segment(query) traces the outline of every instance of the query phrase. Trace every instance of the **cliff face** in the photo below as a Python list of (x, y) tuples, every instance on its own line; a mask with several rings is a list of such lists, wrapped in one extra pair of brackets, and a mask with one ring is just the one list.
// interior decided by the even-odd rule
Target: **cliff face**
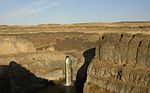
[(24, 53), (9, 55), (0, 55), (0, 65), (10, 65), (8, 64), (12, 61), (18, 62), (16, 63), (23, 65), (21, 66), (25, 67), (37, 76), (40, 77), (42, 77), (50, 80), (63, 78), (63, 74), (64, 62), (65, 54), (60, 52), (56, 52), (56, 51), (54, 52), (42, 52), (30, 53), (26, 53), (22, 54)]
[(98, 41), (99, 35), (93, 33), (93, 34), (84, 33), (72, 32), (67, 32), (69, 33), (64, 32), (60, 33), (56, 33), (47, 33), (27, 34), (10, 34), (6, 35), (2, 34), (0, 36), (0, 65), (7, 65), (12, 61), (14, 61), (20, 64), (28, 69), (37, 76), (45, 78), (51, 80), (57, 80), (64, 79), (64, 69), (65, 57), (68, 55), (72, 55), (70, 59), (75, 60), (73, 64), (73, 80), (75, 80), (78, 69), (80, 68), (83, 63), (83, 59), (82, 52), (87, 49), (95, 46), (97, 39)]
[(97, 43), (96, 50), (96, 55), (89, 67), (88, 70), (87, 74), (88, 74), (87, 80), (84, 87), (84, 93), (150, 93), (150, 35), (134, 34), (136, 35), (128, 34), (105, 34), (105, 35), (101, 37)]
[(0, 55), (5, 54), (12, 54), (13, 52), (13, 54), (17, 53), (21, 53), (34, 52), (36, 51), (36, 49), (33, 44), (34, 43), (32, 43), (26, 39), (17, 37), (15, 36), (0, 36)]

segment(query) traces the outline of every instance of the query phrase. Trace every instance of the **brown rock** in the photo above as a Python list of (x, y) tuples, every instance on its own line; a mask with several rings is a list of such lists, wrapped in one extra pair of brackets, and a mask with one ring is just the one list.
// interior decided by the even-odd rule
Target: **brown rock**
[(150, 79), (149, 74), (150, 76), (149, 57), (149, 43), (150, 41), (148, 35), (136, 34), (137, 35), (127, 34), (106, 34), (96, 43), (98, 43), (96, 47), (96, 56), (92, 63), (90, 65), (88, 69), (88, 74), (87, 81), (84, 88), (84, 92), (87, 93), (101, 93), (101, 89), (105, 90), (103, 91), (108, 91), (108, 93), (148, 93), (150, 87), (150, 83), (149, 81)]

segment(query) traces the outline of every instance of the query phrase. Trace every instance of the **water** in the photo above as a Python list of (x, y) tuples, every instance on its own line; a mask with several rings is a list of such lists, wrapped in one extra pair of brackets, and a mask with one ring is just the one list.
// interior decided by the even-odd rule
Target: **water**
[(59, 84), (55, 85), (49, 86), (37, 92), (38, 93), (77, 93), (76, 90), (77, 89), (73, 86), (65, 86), (61, 84)]

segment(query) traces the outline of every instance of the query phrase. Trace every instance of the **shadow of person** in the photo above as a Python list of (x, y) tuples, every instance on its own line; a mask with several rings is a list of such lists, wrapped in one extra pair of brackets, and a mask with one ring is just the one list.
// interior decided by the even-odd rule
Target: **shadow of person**
[(43, 88), (49, 85), (53, 84), (53, 83), (45, 79), (39, 78), (37, 77), (32, 73), (24, 67), (14, 61), (12, 61), (8, 64), (10, 65), (6, 65), (0, 66), (0, 93), (36, 93), (38, 90)]
[(85, 51), (83, 54), (85, 61), (83, 65), (81, 67), (77, 72), (76, 81), (75, 80), (75, 85), (77, 92), (78, 93), (83, 93), (83, 90), (84, 84), (86, 81), (87, 75), (87, 71), (88, 67), (95, 55), (95, 52), (96, 48), (92, 48), (90, 49)]

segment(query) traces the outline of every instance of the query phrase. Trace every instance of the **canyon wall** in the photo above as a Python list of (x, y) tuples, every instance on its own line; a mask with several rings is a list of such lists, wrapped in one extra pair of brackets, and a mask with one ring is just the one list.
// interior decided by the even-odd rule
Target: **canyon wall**
[(86, 82), (84, 88), (84, 93), (150, 93), (150, 35), (136, 34), (106, 34), (101, 37), (97, 43), (96, 50), (96, 54), (90, 65), (89, 65), (87, 74), (88, 74)]
[(0, 52), (1, 56), (3, 54), (9, 54), (22, 53), (35, 52), (36, 50), (36, 49), (33, 44), (34, 43), (32, 43), (26, 39), (20, 37), (12, 36), (0, 36)]
[(9, 65), (9, 64), (12, 60), (21, 65), (29, 70), (37, 76), (40, 77), (50, 80), (57, 80), (64, 79), (64, 68), (65, 58), (68, 54), (70, 56), (72, 61), (73, 61), (73, 80), (75, 80), (78, 69), (80, 68), (83, 63), (84, 58), (82, 54), (83, 51), (95, 46), (99, 35), (93, 33), (93, 34), (84, 33), (72, 32), (64, 32), (58, 33), (60, 32), (56, 33), (46, 33), (26, 34), (1, 34), (0, 37), (0, 65)]
[(13, 54), (7, 55), (0, 55), (0, 64), (3, 65), (10, 65), (8, 64), (12, 61), (14, 61), (29, 70), (37, 76), (40, 77), (42, 77), (49, 80), (58, 80), (65, 77), (62, 75), (64, 74), (63, 70), (64, 66), (64, 60), (66, 55), (63, 53), (54, 51), (52, 52), (43, 52), (27, 53), (14, 54), (12, 55)]

